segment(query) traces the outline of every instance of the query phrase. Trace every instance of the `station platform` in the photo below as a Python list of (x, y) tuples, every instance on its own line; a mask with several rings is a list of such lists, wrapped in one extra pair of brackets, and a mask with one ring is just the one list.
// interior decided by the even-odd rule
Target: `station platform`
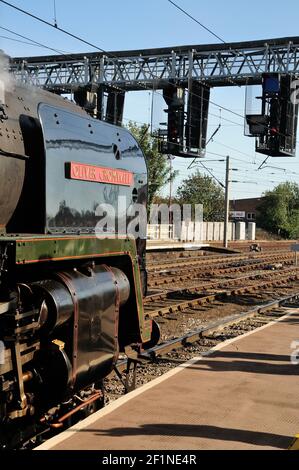
[(171, 241), (151, 240), (147, 240), (147, 244), (146, 249), (147, 252), (156, 251), (165, 251), (188, 250), (199, 250), (206, 247), (207, 247), (211, 246), (208, 244), (197, 242), (181, 242)]
[(299, 341), (299, 309), (285, 309), (286, 314), (279, 319), (244, 335), (220, 344), (204, 357), (195, 358), (112, 403), (88, 418), (36, 448), (40, 450), (196, 450), (233, 449), (239, 450), (288, 449), (299, 430), (299, 365), (291, 364), (291, 354)]

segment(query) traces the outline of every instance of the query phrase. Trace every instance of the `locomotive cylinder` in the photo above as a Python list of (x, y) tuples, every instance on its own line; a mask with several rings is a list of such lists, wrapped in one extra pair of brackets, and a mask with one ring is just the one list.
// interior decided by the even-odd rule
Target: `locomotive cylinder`
[(130, 294), (130, 286), (128, 278), (120, 269), (103, 265), (93, 268), (89, 267), (80, 271), (76, 269), (55, 274), (57, 279), (39, 281), (31, 284), (32, 290), (36, 293), (40, 307), (40, 330), (48, 343), (38, 353), (36, 358), (39, 365), (38, 370), (43, 386), (43, 396), (48, 399), (61, 399), (69, 393), (90, 385), (99, 377), (107, 375), (113, 367), (118, 355), (118, 324), (119, 308), (127, 302)]
[[(39, 300), (40, 306), (40, 316), (39, 320), (40, 328), (49, 333), (53, 332), (57, 328), (65, 323), (72, 317), (74, 310), (74, 299), (71, 293), (66, 286), (60, 281), (52, 279), (38, 281), (30, 285)], [(103, 291), (103, 273), (111, 272), (114, 278), (114, 282), (117, 287), (117, 293), (118, 301), (120, 306), (124, 305), (128, 300), (130, 293), (130, 285), (127, 277), (122, 271), (117, 268), (108, 268), (100, 266), (92, 270), (90, 267), (89, 276), (78, 271), (72, 271), (63, 273), (72, 281), (80, 282), (79, 292), (74, 292), (75, 296), (81, 295), (87, 299), (89, 295), (89, 291), (91, 284), (97, 286), (99, 293), (106, 294)]]
[(40, 301), (39, 318), (39, 324), (41, 329), (50, 333), (56, 328), (60, 326), (72, 317), (72, 298), (70, 294), (62, 283), (53, 279), (49, 280), (43, 280), (32, 284), (31, 286), (34, 293)]

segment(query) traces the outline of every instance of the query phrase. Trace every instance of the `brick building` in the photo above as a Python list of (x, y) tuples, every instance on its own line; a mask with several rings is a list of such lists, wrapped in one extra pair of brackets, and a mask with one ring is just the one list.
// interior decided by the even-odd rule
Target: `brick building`
[(248, 222), (252, 222), (256, 221), (258, 211), (258, 207), (262, 201), (264, 197), (257, 197), (259, 198), (236, 199), (230, 200), (230, 216), (232, 220), (240, 220)]

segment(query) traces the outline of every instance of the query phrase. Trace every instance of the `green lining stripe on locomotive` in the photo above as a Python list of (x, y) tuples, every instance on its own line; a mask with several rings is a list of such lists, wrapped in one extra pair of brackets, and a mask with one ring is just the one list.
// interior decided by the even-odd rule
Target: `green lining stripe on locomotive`
[(128, 254), (134, 261), (137, 255), (135, 241), (128, 238), (109, 238), (101, 239), (94, 236), (72, 236), (68, 235), (66, 236), (36, 236), (32, 237), (15, 238), (16, 244), (16, 264), (30, 264), (45, 261), (58, 261), (62, 260), (109, 256), (121, 255)]
[(5, 237), (1, 238), (0, 243), (10, 243), (15, 245), (15, 260), (12, 261), (18, 266), (32, 266), (38, 263), (54, 262), (89, 259), (112, 258), (126, 256), (130, 257), (135, 287), (136, 305), (138, 313), (140, 332), (142, 342), (150, 341), (151, 335), (151, 322), (144, 319), (144, 314), (142, 288), (135, 240), (131, 238), (108, 238), (100, 239), (93, 235), (56, 235), (35, 235), (31, 237), (27, 235), (16, 237)]

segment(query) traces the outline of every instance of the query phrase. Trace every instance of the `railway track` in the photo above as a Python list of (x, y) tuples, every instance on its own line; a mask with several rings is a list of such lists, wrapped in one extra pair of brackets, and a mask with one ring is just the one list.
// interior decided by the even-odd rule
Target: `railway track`
[(209, 337), (210, 335), (222, 330), (227, 327), (247, 320), (260, 315), (267, 313), (268, 317), (272, 314), (278, 312), (277, 309), (287, 302), (299, 302), (299, 291), (294, 294), (282, 298), (278, 300), (271, 301), (264, 305), (259, 305), (253, 308), (248, 311), (226, 317), (210, 324), (204, 327), (201, 327), (184, 335), (161, 343), (149, 350), (143, 352), (140, 356), (140, 358), (147, 358), (152, 359), (156, 358), (162, 354), (168, 353), (178, 348), (187, 346), (203, 338)]
[[(203, 326), (201, 326), (176, 337), (168, 338), (156, 346), (135, 356), (139, 364), (137, 377), (134, 377), (130, 387), (134, 388), (142, 385), (167, 372), (174, 367), (193, 358), (209, 354), (216, 345), (226, 340), (243, 334), (266, 324), (286, 314), (285, 307), (290, 307), (299, 308), (299, 284), (293, 293), (286, 295), (280, 295), (279, 299), (267, 301), (266, 303), (257, 305), (247, 310), (212, 321)], [(108, 395), (108, 401), (112, 401), (118, 398), (123, 392), (123, 387), (128, 385), (124, 379), (128, 364), (126, 359), (119, 361), (117, 365), (118, 375), (111, 375), (105, 381), (105, 389)], [(121, 382), (118, 380), (123, 377)]]
[(240, 255), (224, 255), (212, 259), (209, 257), (197, 257), (189, 259), (183, 259), (178, 262), (177, 258), (171, 261), (173, 262), (161, 263), (147, 266), (149, 274), (152, 276), (167, 275), (177, 268), (181, 270), (193, 268), (198, 266), (213, 267), (211, 266), (223, 265), (242, 262), (252, 260), (267, 260), (283, 258), (291, 258), (293, 254), (289, 251), (282, 250), (278, 252), (277, 251), (261, 255), (260, 253), (255, 253)]
[(289, 265), (293, 264), (293, 257), (288, 254), (284, 256), (273, 256), (270, 258), (266, 258), (251, 260), (245, 260), (237, 262), (232, 262), (219, 264), (210, 268), (194, 267), (191, 271), (191, 266), (185, 271), (179, 270), (179, 273), (173, 274), (175, 270), (170, 271), (167, 276), (163, 275), (157, 276), (150, 276), (148, 282), (148, 288), (166, 287), (171, 284), (193, 280), (207, 276), (217, 276), (239, 272), (244, 272), (259, 269), (266, 269), (270, 264), (281, 263), (284, 265)]
[[(291, 267), (283, 270), (281, 273), (274, 272), (253, 274), (246, 276), (242, 276), (227, 280), (214, 281), (208, 284), (202, 284), (195, 286), (151, 295), (145, 298), (145, 310), (149, 317), (153, 318), (177, 312), (182, 312), (187, 309), (194, 308), (224, 297), (254, 293), (265, 288), (284, 285), (291, 281), (296, 281), (299, 277), (299, 268), (295, 267)], [(238, 287), (238, 284), (243, 283), (246, 281), (246, 286), (242, 285)], [(251, 286), (249, 283), (250, 281), (255, 281)]]
[(144, 304), (146, 307), (151, 304), (158, 301), (169, 300), (185, 297), (195, 294), (204, 294), (210, 290), (225, 288), (228, 288), (246, 280), (251, 281), (270, 278), (276, 276), (276, 278), (287, 275), (290, 272), (297, 272), (297, 268), (291, 267), (289, 268), (285, 268), (282, 273), (274, 273), (271, 271), (263, 272), (263, 270), (257, 268), (255, 273), (229, 278), (212, 279), (202, 278), (204, 279), (199, 278), (195, 279), (196, 284), (183, 288), (182, 287), (169, 289), (148, 295), (144, 299)]
[(149, 271), (158, 272), (161, 267), (162, 271), (164, 269), (176, 265), (182, 265), (186, 264), (187, 265), (192, 264), (192, 262), (197, 262), (202, 263), (207, 261), (210, 263), (219, 262), (224, 259), (231, 257), (231, 258), (236, 257), (244, 258), (246, 255), (237, 254), (231, 255), (233, 254), (227, 255), (205, 255), (201, 254), (201, 255), (185, 257), (177, 258), (161, 259), (161, 257), (158, 261), (152, 262), (147, 262), (147, 267)]

